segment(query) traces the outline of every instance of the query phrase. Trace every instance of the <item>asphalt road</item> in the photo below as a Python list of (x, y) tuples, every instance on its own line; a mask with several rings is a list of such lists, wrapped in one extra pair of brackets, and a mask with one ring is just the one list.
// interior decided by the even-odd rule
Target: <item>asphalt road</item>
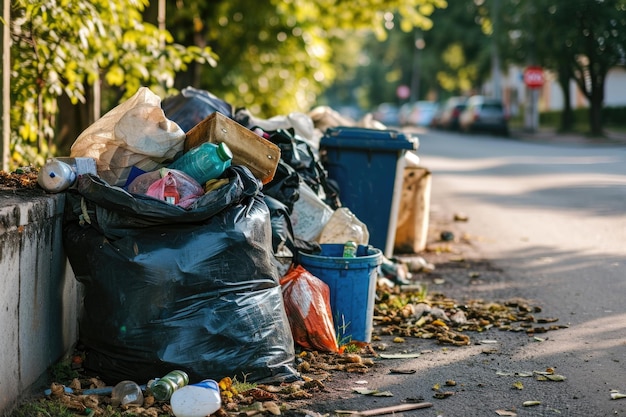
[[(467, 243), (456, 248), (474, 261), (469, 267), (480, 269), (480, 279), (470, 283), (466, 271), (439, 268), (436, 275), (446, 280), (438, 289), (452, 296), (496, 300), (519, 297), (541, 306), (543, 315), (557, 318), (570, 327), (543, 334), (539, 340), (523, 334), (490, 330), (473, 337), (473, 344), (462, 347), (445, 347), (429, 341), (413, 340), (399, 347), (384, 337), (372, 344), (388, 344), (390, 352), (421, 352), (419, 358), (379, 361), (372, 371), (363, 375), (338, 376), (326, 383), (328, 392), (311, 408), (321, 413), (332, 413), (336, 410), (363, 410), (420, 400), (434, 403), (432, 408), (396, 413), (405, 416), (498, 416), (497, 410), (507, 410), (519, 416), (626, 416), (626, 399), (611, 400), (611, 390), (626, 392), (626, 146), (533, 143), (507, 138), (439, 132), (419, 133), (420, 143), (418, 153), (424, 166), (432, 171), (431, 220), (433, 227), (450, 228)], [(567, 378), (563, 381), (540, 381), (524, 375), (550, 368)], [(457, 385), (447, 388), (455, 394), (445, 399), (433, 399), (433, 386), (453, 379)], [(391, 392), (393, 397), (374, 397), (357, 394), (352, 390), (356, 386)], [(449, 222), (455, 212), (468, 216), (467, 223)], [(395, 368), (415, 370), (415, 374), (397, 374), (389, 371)], [(525, 401), (539, 401), (540, 405), (524, 406)], [(433, 253), (425, 253), (425, 257), (437, 262)], [(480, 340), (496, 342), (485, 346)]]

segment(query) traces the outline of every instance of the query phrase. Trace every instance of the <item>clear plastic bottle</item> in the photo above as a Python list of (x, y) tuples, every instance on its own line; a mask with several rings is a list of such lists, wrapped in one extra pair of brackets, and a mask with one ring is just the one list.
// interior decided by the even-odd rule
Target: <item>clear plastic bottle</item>
[(70, 165), (55, 158), (53, 158), (48, 160), (38, 173), (38, 184), (47, 191), (53, 193), (57, 193), (65, 190), (75, 183), (77, 177), (75, 172)]
[(168, 401), (175, 391), (187, 385), (189, 381), (187, 373), (180, 370), (174, 370), (165, 375), (164, 377), (157, 379), (148, 386), (156, 401)]
[(181, 170), (196, 180), (199, 184), (203, 185), (208, 181), (217, 177), (223, 173), (223, 171), (231, 165), (233, 154), (226, 143), (215, 144), (210, 142), (206, 142), (196, 147), (191, 149), (171, 164), (167, 168)]
[(219, 387), (217, 382), (211, 379), (206, 379), (196, 384), (188, 385), (176, 391), (172, 396), (170, 402), (173, 412), (176, 417), (206, 417), (220, 409), (221, 405), (221, 399)]
[(115, 407), (122, 405), (136, 405), (140, 406), (144, 403), (144, 398), (142, 390), (136, 382), (128, 380), (124, 380), (114, 386), (111, 393), (112, 403)]
[(94, 158), (80, 157), (57, 157), (48, 159), (45, 164), (40, 170), (38, 174), (38, 184), (45, 190), (51, 193), (57, 193), (65, 190), (75, 184), (77, 177), (84, 174), (90, 174), (97, 175), (96, 163)]

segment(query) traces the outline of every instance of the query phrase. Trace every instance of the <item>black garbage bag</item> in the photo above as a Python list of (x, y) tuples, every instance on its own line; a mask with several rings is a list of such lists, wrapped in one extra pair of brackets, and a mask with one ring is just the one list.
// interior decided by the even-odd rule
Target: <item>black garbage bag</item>
[(233, 118), (233, 110), (232, 105), (208, 91), (194, 88), (189, 86), (182, 89), (180, 93), (174, 96), (167, 97), (162, 101), (161, 106), (168, 119), (173, 121), (178, 124), (183, 131), (187, 132), (196, 125), (214, 112), (219, 112), (229, 117)]
[(322, 164), (316, 151), (312, 149), (308, 142), (298, 138), (289, 130), (279, 129), (271, 134), (269, 140), (279, 146), (281, 150), (281, 160), (293, 168), (304, 182), (316, 193), (323, 196), (323, 201), (333, 209), (341, 207), (338, 188), (333, 182), (329, 181), (328, 175)]
[(300, 198), (300, 176), (293, 168), (284, 161), (281, 156), (274, 176), (271, 181), (264, 185), (263, 192), (266, 196), (270, 196), (278, 200), (286, 206), (290, 214), (292, 213), (295, 202)]
[(149, 197), (131, 194), (117, 187), (112, 187), (93, 176), (80, 176), (77, 191), (68, 193), (64, 221), (64, 246), (77, 280), (83, 284), (84, 296), (79, 325), (79, 340), (86, 348), (85, 369), (111, 384), (127, 379), (142, 381), (161, 376), (174, 369), (187, 371), (192, 381), (239, 376), (251, 381), (280, 382), (300, 378), (293, 368), (295, 357), (293, 340), (284, 308), (277, 272), (273, 260), (269, 211), (260, 192), (260, 185), (247, 168), (236, 166), (228, 169), (223, 176), (229, 178), (229, 183), (202, 196), (189, 211)]

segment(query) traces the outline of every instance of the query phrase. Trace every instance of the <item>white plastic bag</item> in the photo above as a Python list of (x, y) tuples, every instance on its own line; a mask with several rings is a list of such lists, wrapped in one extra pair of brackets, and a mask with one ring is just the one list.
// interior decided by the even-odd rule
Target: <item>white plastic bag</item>
[(331, 217), (325, 225), (318, 239), (318, 243), (344, 243), (351, 240), (361, 245), (368, 245), (369, 241), (369, 232), (366, 225), (357, 218), (355, 214), (350, 211), (348, 207), (341, 207), (336, 209)]
[(133, 166), (144, 171), (153, 171), (165, 166), (165, 162), (173, 159), (176, 154), (184, 149), (185, 132), (175, 123), (166, 117), (161, 107), (161, 98), (146, 87), (141, 87), (131, 98), (112, 109), (82, 132), (71, 147), (70, 157), (90, 157), (96, 159), (98, 175), (110, 185), (125, 186), (128, 176)]

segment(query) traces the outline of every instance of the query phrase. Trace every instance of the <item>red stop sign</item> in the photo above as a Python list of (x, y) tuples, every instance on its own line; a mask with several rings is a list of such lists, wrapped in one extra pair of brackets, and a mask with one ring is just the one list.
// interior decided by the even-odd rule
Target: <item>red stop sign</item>
[(525, 69), (523, 76), (524, 82), (527, 87), (532, 88), (538, 88), (544, 85), (544, 81), (543, 68), (536, 66), (530, 66)]

